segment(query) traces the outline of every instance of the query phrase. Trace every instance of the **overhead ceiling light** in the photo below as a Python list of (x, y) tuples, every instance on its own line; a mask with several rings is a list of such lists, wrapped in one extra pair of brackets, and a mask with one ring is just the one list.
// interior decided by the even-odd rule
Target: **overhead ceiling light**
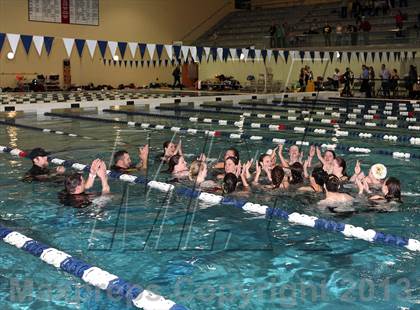
[(15, 56), (13, 52), (9, 52), (7, 55), (7, 58), (10, 60), (12, 60), (14, 57)]

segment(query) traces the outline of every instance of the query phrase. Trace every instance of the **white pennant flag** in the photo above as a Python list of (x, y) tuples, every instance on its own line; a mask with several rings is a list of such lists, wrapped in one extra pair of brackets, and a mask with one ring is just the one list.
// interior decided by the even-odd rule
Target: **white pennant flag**
[(261, 50), (259, 49), (255, 49), (255, 59), (256, 61), (260, 61), (261, 59)]
[(206, 55), (206, 59), (208, 62), (210, 55), (210, 47), (204, 47), (204, 51)]
[(19, 42), (20, 36), (19, 34), (15, 34), (7, 33), (7, 37), (9, 42), (10, 47), (14, 55), (16, 52), (17, 46)]
[(151, 60), (153, 59), (156, 46), (156, 44), (148, 44), (146, 45), (149, 55), (149, 56)]
[(320, 61), (321, 60), (319, 51), (315, 51), (314, 54), (314, 61)]
[(165, 49), (168, 56), (168, 59), (171, 60), (172, 60), (173, 54), (173, 49), (172, 45), (165, 45)]
[(310, 54), (310, 52), (309, 51), (305, 51), (304, 56), (304, 61), (312, 61)]
[(88, 48), (89, 53), (92, 59), (93, 59), (97, 43), (97, 41), (95, 40), (86, 40), (86, 44)]
[(134, 58), (135, 58), (136, 53), (138, 45), (136, 42), (128, 42), (128, 46), (131, 54), (133, 59)]
[(117, 46), (117, 42), (113, 41), (109, 41), (108, 44), (108, 46), (110, 50), (112, 58), (114, 58), (114, 57), (116, 54)]
[(270, 50), (267, 50), (267, 58), (266, 59), (267, 63), (270, 62), (272, 55), (272, 50), (268, 49)]
[(249, 52), (249, 49), (243, 48), (242, 50), (242, 54), (244, 55), (243, 59), (245, 60), (243, 61), (247, 61), (248, 56)]
[(44, 41), (44, 37), (42, 36), (33, 36), (33, 42), (36, 49), (39, 55), (40, 57), (42, 53), (42, 51)]
[(232, 60), (236, 60), (237, 59), (237, 55), (236, 50), (235, 48), (230, 48), (229, 50)]
[(191, 46), (190, 48), (190, 52), (192, 57), (195, 63), (196, 61), (197, 63), (197, 47), (195, 46)]
[(279, 53), (280, 59), (281, 57), (284, 62), (285, 60), (284, 51), (281, 51), (280, 49)]
[(186, 62), (188, 58), (189, 48), (189, 46), (183, 46), (185, 45), (181, 46), (181, 51), (183, 56), (184, 62)]
[(219, 57), (220, 61), (223, 61), (223, 48), (217, 48), (217, 53)]
[(63, 38), (63, 42), (67, 53), (67, 55), (70, 59), (72, 51), (75, 40), (74, 38)]

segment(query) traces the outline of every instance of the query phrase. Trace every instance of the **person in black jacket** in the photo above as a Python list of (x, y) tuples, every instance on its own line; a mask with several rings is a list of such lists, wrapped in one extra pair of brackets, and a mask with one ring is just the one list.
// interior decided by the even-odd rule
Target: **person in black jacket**
[(174, 89), (177, 85), (177, 83), (182, 91), (182, 84), (180, 79), (181, 75), (181, 70), (179, 65), (178, 64), (174, 70), (173, 70), (172, 74), (174, 78), (174, 82), (172, 88)]

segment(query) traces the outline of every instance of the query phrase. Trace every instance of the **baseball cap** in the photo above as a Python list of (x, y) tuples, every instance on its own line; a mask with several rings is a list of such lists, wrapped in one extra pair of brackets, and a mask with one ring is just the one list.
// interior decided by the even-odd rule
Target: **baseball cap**
[(371, 169), (372, 175), (377, 179), (382, 180), (380, 179), (385, 179), (385, 178), (387, 174), (387, 169), (383, 164), (379, 163), (375, 164), (371, 167)]
[(52, 153), (47, 152), (42, 148), (35, 148), (31, 150), (27, 157), (31, 159), (32, 160), (37, 157), (40, 156), (47, 156), (51, 154)]

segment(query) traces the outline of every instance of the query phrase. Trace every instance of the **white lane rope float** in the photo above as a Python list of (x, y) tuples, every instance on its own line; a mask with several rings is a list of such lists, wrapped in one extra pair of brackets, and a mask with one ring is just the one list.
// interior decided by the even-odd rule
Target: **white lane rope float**
[[(308, 146), (311, 144), (307, 141), (279, 138), (274, 138), (262, 136), (246, 134), (224, 132), (222, 131), (204, 130), (182, 127), (145, 123), (138, 123), (131, 121), (125, 121), (82, 116), (78, 115), (72, 115), (53, 113), (46, 113), (46, 115), (67, 118), (79, 119), (89, 121), (97, 122), (122, 124), (127, 126), (136, 127), (144, 129), (161, 130), (167, 130), (180, 133), (193, 134), (202, 134), (217, 137), (222, 137), (233, 140), (237, 139), (257, 141), (261, 141), (278, 144), (280, 143), (285, 144)], [(336, 150), (346, 153), (352, 153), (367, 154), (372, 153), (402, 159), (420, 159), (420, 154), (387, 150), (383, 149), (374, 150), (365, 147), (351, 146), (343, 144), (317, 143), (313, 143), (313, 145), (323, 147), (321, 148)], [(333, 130), (329, 130), (337, 136), (346, 136), (350, 134), (347, 131)], [(304, 133), (306, 129), (305, 127), (298, 127), (294, 127), (294, 131), (298, 133)], [(385, 135), (387, 140), (394, 141), (398, 140), (397, 136)], [(322, 135), (328, 131), (319, 129), (315, 132)], [(285, 127), (285, 125), (275, 125), (278, 131)], [(416, 137), (410, 140), (410, 142), (420, 142)], [(372, 137), (369, 133), (364, 137)]]
[(186, 310), (187, 308), (172, 301), (145, 289), (138, 285), (130, 283), (121, 278), (98, 267), (93, 266), (62, 251), (44, 244), (17, 232), (0, 225), (0, 238), (5, 242), (27, 252), (40, 259), (44, 262), (79, 278), (86, 283), (101, 289), (130, 300), (135, 307), (146, 310), (154, 310), (158, 309), (165, 310)]
[[(258, 204), (242, 200), (238, 200), (231, 197), (226, 197), (196, 190), (188, 188), (177, 188), (172, 184), (156, 181), (149, 181), (141, 176), (136, 176), (108, 170), (107, 173), (110, 178), (136, 184), (145, 184), (149, 187), (164, 192), (173, 191), (178, 195), (185, 197), (198, 199), (206, 203), (214, 205), (218, 204), (236, 207), (248, 212), (264, 215), (270, 218), (280, 218), (289, 222), (289, 223), (318, 229), (330, 232), (340, 233), (349, 238), (353, 238), (363, 240), (370, 242), (381, 243), (404, 248), (416, 252), (420, 252), (420, 241), (413, 239), (375, 231), (372, 229), (366, 229), (348, 224), (333, 221), (295, 212), (290, 214), (286, 211), (279, 208)], [(87, 165), (77, 163), (56, 158), (49, 158), (50, 162), (57, 165), (61, 165), (81, 171), (87, 172), (91, 168)], [(25, 158), (28, 155), (23, 150), (0, 146), (0, 152), (8, 153), (14, 156)], [(161, 308), (167, 309), (176, 310), (171, 308)]]

